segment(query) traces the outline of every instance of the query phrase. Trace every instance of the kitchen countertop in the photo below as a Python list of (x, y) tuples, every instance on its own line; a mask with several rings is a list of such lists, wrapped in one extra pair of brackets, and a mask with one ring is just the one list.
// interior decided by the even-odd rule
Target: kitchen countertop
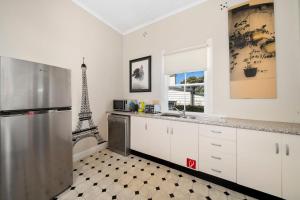
[(111, 114), (117, 114), (122, 115), (142, 117), (151, 118), (155, 118), (165, 120), (179, 121), (186, 122), (203, 124), (229, 127), (245, 129), (261, 131), (269, 132), (273, 132), (287, 134), (300, 135), (300, 123), (295, 123), (279, 122), (269, 121), (253, 120), (233, 118), (222, 117), (208, 116), (197, 116), (196, 119), (181, 118), (165, 116), (161, 116), (160, 114), (151, 114), (131, 112), (126, 112), (112, 111), (106, 113)]

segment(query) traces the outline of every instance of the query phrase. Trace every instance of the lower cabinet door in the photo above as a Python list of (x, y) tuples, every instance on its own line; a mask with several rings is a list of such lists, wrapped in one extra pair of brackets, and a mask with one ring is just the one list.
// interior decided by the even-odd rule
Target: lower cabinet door
[(237, 183), (266, 193), (281, 197), (281, 157), (282, 153), (281, 142), (281, 134), (266, 132), (242, 129), (238, 129), (237, 132)]
[(165, 160), (169, 161), (170, 159), (170, 135), (168, 134), (167, 127), (167, 121), (165, 120), (149, 118), (148, 121), (148, 128), (147, 141), (145, 145), (148, 146), (149, 152), (148, 154), (155, 157)]
[(299, 200), (300, 198), (299, 179), (300, 181), (300, 136), (294, 135), (284, 135), (283, 138), (283, 149), (282, 156), (283, 154), (282, 171), (282, 187), (283, 197), (284, 199), (293, 200)]
[(182, 122), (174, 121), (170, 121), (169, 124), (169, 132), (171, 136), (171, 162), (175, 163), (179, 165), (193, 169), (198, 169), (198, 126), (197, 124)]
[(147, 131), (148, 127), (147, 118), (146, 118), (131, 116), (131, 132), (130, 139), (131, 137), (130, 143), (130, 147), (133, 151), (134, 150), (144, 153), (149, 153), (149, 149), (147, 145), (148, 143), (148, 135)]

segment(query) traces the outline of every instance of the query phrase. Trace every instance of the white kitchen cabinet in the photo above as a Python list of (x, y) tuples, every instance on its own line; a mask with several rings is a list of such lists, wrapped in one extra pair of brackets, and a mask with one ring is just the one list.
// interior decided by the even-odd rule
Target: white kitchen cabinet
[(215, 176), (221, 178), (234, 182), (236, 182), (236, 159), (235, 155), (231, 155), (219, 152), (206, 152), (203, 148), (199, 153), (199, 171)]
[(247, 187), (290, 200), (296, 200), (300, 199), (300, 191), (298, 185), (300, 178), (300, 136), (260, 131), (201, 124), (197, 124), (184, 122), (131, 116), (131, 149), (187, 167), (187, 159), (196, 160), (196, 169), (205, 173), (231, 181)]
[[(190, 159), (190, 163), (191, 162), (195, 161), (195, 169), (198, 169), (198, 160), (198, 125), (196, 124), (183, 122), (173, 121), (169, 121), (169, 127), (168, 125), (169, 130), (169, 134), (171, 134), (171, 156), (170, 161), (179, 165), (187, 167), (187, 159)], [(189, 164), (193, 165), (193, 162)], [(192, 168), (194, 167), (189, 167)]]
[(293, 200), (299, 200), (300, 198), (300, 191), (299, 187), (300, 173), (300, 136), (294, 135), (283, 135), (283, 146), (282, 157), (283, 161), (282, 164), (282, 191), (283, 197), (284, 199)]
[(199, 171), (218, 177), (234, 182), (236, 182), (236, 129), (234, 128), (217, 126), (209, 125), (199, 125)]
[(210, 152), (215, 152), (233, 155), (235, 156), (236, 154), (236, 142), (227, 140), (212, 138), (208, 137), (204, 137), (200, 135), (199, 138), (199, 152), (207, 153)]
[(251, 130), (241, 129), (237, 129), (237, 183), (254, 189), (280, 197), (281, 195), (281, 169), (282, 157), (281, 159), (282, 145), (281, 146), (282, 139), (281, 134)]
[(148, 140), (146, 145), (149, 147), (149, 155), (169, 161), (170, 159), (170, 136), (167, 131), (167, 121), (165, 120), (149, 118), (148, 121)]
[(138, 117), (131, 116), (131, 143), (130, 148), (137, 151), (156, 157), (166, 160), (170, 161), (170, 136), (167, 132), (167, 125), (164, 120), (148, 118)]
[(149, 153), (149, 146), (148, 148), (149, 140), (149, 135), (147, 130), (148, 128), (147, 118), (146, 118), (131, 116), (131, 134), (130, 138), (131, 138), (130, 144), (130, 148), (137, 151), (145, 153)]
[(165, 160), (175, 163), (179, 165), (187, 167), (187, 162), (190, 158), (190, 165), (194, 161), (195, 165), (195, 169), (198, 169), (197, 165), (198, 159), (198, 124), (189, 123), (183, 122), (149, 118), (137, 117), (131, 116), (131, 149), (156, 157)]
[(199, 136), (199, 171), (218, 177), (234, 182), (236, 182), (236, 143), (232, 141), (223, 140), (221, 139), (211, 138)]
[(214, 138), (218, 139), (235, 141), (236, 139), (236, 128), (227, 127), (211, 125), (201, 124), (199, 124), (199, 135), (201, 136)]

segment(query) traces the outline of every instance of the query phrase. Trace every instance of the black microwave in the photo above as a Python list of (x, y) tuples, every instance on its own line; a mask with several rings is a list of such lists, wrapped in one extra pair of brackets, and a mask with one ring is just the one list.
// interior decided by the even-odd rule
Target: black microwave
[(129, 101), (127, 100), (113, 100), (113, 110), (116, 111), (128, 111), (126, 112), (130, 111), (129, 106)]

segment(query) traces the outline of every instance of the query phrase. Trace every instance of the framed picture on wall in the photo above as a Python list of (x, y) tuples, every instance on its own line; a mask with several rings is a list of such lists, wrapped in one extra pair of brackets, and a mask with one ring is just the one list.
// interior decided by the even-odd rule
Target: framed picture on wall
[(269, 0), (257, 1), (251, 0), (238, 5), (228, 10), (229, 20), (229, 38), (230, 60), (230, 88), (231, 98), (236, 99), (271, 99), (276, 98), (276, 59), (274, 15), (274, 5), (273, 0)]
[(138, 92), (151, 92), (151, 56), (146, 56), (148, 57), (137, 58), (139, 59), (130, 60), (129, 64), (130, 64), (129, 78), (130, 86), (130, 91), (131, 93)]

